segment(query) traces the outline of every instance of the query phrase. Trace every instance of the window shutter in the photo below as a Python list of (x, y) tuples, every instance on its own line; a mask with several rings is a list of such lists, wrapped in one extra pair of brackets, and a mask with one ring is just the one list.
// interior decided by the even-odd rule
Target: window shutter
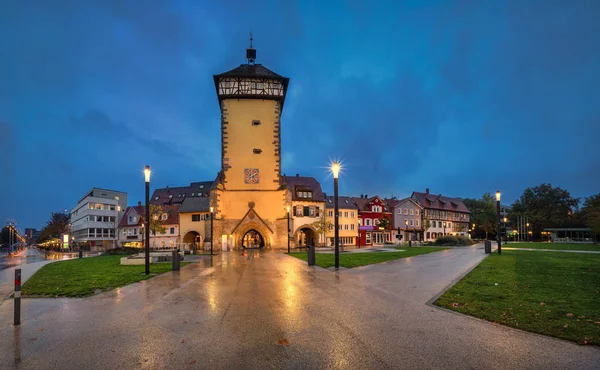
[(293, 206), (293, 215), (295, 216), (297, 214), (296, 211), (296, 206)]

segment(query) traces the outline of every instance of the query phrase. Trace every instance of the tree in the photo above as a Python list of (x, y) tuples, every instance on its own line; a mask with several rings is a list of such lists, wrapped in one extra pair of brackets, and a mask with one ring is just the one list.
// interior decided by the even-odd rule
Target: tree
[(378, 224), (376, 225), (385, 229), (389, 229), (391, 224), (391, 222), (389, 218), (384, 215), (382, 217), (378, 219)]
[(587, 197), (584, 201), (583, 205), (581, 209), (581, 215), (586, 226), (592, 229), (592, 232), (596, 233), (600, 233), (600, 193)]
[(484, 193), (480, 199), (472, 198), (467, 198), (462, 201), (471, 213), (470, 218), (470, 222), (478, 227), (482, 228), (486, 235), (487, 240), (490, 232), (496, 232), (497, 228), (497, 217), (496, 202), (493, 196), (489, 193)]
[(535, 187), (526, 189), (518, 200), (515, 201), (512, 206), (511, 218), (519, 215), (527, 217), (533, 232), (540, 231), (545, 227), (560, 227), (570, 223), (573, 219), (579, 203), (579, 198), (572, 198), (569, 192), (559, 187), (554, 187), (550, 184), (542, 184)]
[[(154, 234), (160, 233), (164, 233), (167, 229), (163, 226), (165, 221), (162, 218), (163, 213), (166, 213), (168, 218), (172, 212), (172, 208), (167, 208), (163, 209), (163, 207), (156, 205), (151, 204), (149, 209), (150, 215), (150, 222), (149, 224), (150, 228), (150, 232), (154, 232)], [(145, 209), (144, 211), (144, 215), (141, 216), (142, 220), (145, 220)]]
[(326, 244), (326, 232), (334, 225), (329, 221), (328, 221), (326, 217), (324, 212), (323, 212), (318, 220), (312, 223), (312, 227), (313, 226), (317, 232), (317, 233), (323, 236), (323, 246), (327, 245)]
[(431, 226), (431, 221), (429, 216), (424, 216), (422, 222), (423, 227), (425, 231), (429, 229)]
[(40, 235), (40, 242), (55, 238), (60, 238), (60, 235), (69, 231), (69, 215), (62, 213), (51, 213), (50, 219), (45, 227), (41, 230)]

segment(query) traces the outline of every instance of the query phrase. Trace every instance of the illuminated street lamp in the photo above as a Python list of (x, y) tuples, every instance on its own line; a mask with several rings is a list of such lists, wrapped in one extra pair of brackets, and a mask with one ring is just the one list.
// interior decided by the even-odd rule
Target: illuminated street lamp
[(210, 251), (211, 257), (213, 254), (213, 227), (214, 211), (214, 207), (211, 206), (210, 209), (210, 247)]
[(150, 247), (149, 238), (150, 224), (149, 226), (150, 218), (149, 196), (150, 184), (150, 178), (151, 172), (150, 168), (147, 164), (144, 169), (145, 181), (145, 204), (146, 208), (145, 211), (146, 215), (145, 220), (146, 225), (145, 230), (146, 243), (145, 246), (145, 274), (148, 275), (150, 274)]
[(497, 220), (498, 226), (497, 224), (498, 230), (497, 235), (498, 251), (499, 256), (501, 253), (501, 227), (500, 208), (500, 204), (501, 194), (499, 190), (496, 192), (497, 210)]
[(443, 222), (443, 234), (445, 237), (446, 233), (446, 222)]
[(334, 234), (335, 256), (335, 268), (338, 269), (339, 267), (339, 219), (338, 196), (338, 179), (341, 168), (340, 164), (336, 160), (331, 166), (331, 170), (333, 174), (334, 178), (334, 215), (335, 213), (334, 222)]
[(526, 236), (527, 240), (525, 241), (529, 242), (529, 225), (530, 225), (527, 221), (526, 226)]
[[(505, 233), (506, 231), (507, 218), (505, 215), (503, 218), (503, 229)], [(509, 240), (509, 238), (508, 234), (506, 235), (505, 236), (505, 244), (508, 244)]]
[(291, 233), (290, 226), (290, 206), (288, 206), (286, 207), (287, 213), (287, 238), (288, 254), (291, 252), (290, 247), (290, 231)]

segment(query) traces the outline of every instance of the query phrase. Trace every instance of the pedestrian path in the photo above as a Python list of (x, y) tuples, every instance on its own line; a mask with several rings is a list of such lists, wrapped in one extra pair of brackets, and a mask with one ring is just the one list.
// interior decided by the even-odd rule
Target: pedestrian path
[[(15, 269), (21, 269), (21, 280), (23, 284), (42, 267), (47, 264), (58, 261), (59, 260), (49, 260), (23, 264), (5, 269), (0, 271), (0, 305), (14, 292), (14, 288)], [(32, 250), (21, 251), (22, 257), (26, 257), (37, 256), (39, 252)], [(6, 257), (10, 259), (15, 257)]]

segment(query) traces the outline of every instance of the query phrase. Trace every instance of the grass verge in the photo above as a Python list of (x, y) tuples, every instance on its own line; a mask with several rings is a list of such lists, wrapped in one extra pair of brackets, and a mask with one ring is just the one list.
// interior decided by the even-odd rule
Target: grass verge
[[(349, 268), (374, 264), (397, 259), (435, 252), (446, 249), (447, 248), (433, 248), (429, 247), (425, 248), (416, 247), (408, 248), (401, 252), (376, 252), (354, 253), (341, 253), (339, 258), (340, 266)], [(335, 258), (334, 254), (316, 253), (316, 265), (324, 268), (333, 267), (335, 264)], [(292, 256), (307, 261), (307, 253), (298, 252), (289, 254)]]
[(600, 255), (525, 251), (507, 251), (500, 255), (492, 254), (437, 300), (436, 305), (494, 322), (528, 331), (573, 341), (583, 344), (593, 344), (600, 345)]
[[(54, 297), (85, 297), (95, 294), (97, 290), (105, 291), (147, 279), (156, 274), (160, 274), (171, 271), (171, 263), (150, 264), (150, 276), (143, 274), (145, 270), (145, 265), (127, 266), (120, 265), (120, 259), (123, 255), (111, 255), (105, 256), (93, 257), (56, 262), (44, 266), (31, 277), (22, 287), (23, 296)], [(189, 264), (182, 262), (181, 266)]]
[(592, 251), (596, 251), (600, 252), (600, 245), (588, 244), (547, 243), (538, 242), (526, 243), (516, 243), (510, 242), (507, 244), (503, 244), (503, 247), (516, 248), (544, 249), (557, 250), (571, 250)]

